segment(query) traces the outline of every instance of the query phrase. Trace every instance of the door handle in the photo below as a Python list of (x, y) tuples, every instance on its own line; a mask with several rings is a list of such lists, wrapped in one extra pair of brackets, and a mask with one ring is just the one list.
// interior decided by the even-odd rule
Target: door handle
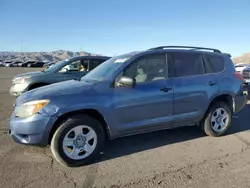
[(217, 82), (215, 81), (210, 81), (209, 80), (208, 85), (213, 86), (217, 84)]
[(164, 87), (165, 88), (161, 88), (160, 91), (167, 92), (171, 90), (172, 90), (172, 88)]

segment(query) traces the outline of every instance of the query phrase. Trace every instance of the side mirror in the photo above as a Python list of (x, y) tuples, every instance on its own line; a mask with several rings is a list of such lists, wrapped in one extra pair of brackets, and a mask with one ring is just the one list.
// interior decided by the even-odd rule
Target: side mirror
[(118, 80), (116, 85), (119, 87), (135, 87), (136, 82), (135, 79), (130, 78), (130, 77), (123, 76)]

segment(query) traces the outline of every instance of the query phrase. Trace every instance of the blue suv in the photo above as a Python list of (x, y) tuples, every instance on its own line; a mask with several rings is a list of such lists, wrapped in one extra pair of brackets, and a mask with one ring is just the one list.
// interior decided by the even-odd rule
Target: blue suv
[(133, 52), (113, 57), (100, 65), (86, 75), (79, 79), (56, 83), (29, 91), (16, 98), (15, 108), (10, 119), (9, 133), (14, 141), (22, 144), (44, 146), (50, 145), (53, 155), (58, 162), (67, 166), (76, 166), (88, 164), (97, 158), (104, 148), (105, 140), (136, 134), (189, 125), (197, 125), (206, 135), (215, 136), (221, 136), (230, 128), (232, 115), (242, 110), (247, 101), (247, 97), (243, 90), (243, 76), (236, 72), (229, 55), (216, 49), (182, 46), (161, 46), (138, 52)]

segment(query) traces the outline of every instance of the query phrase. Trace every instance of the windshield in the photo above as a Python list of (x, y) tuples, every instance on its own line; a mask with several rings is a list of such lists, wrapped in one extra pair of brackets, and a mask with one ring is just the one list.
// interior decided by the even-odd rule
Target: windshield
[(118, 56), (111, 58), (104, 62), (100, 65), (98, 66), (87, 74), (80, 79), (82, 80), (95, 80), (102, 81), (117, 70), (119, 68), (123, 65), (123, 63), (132, 57), (133, 55), (129, 54), (131, 55), (124, 55)]
[(44, 72), (49, 72), (57, 69), (63, 65), (64, 65), (66, 61), (69, 61), (67, 60), (63, 60), (58, 62), (54, 64), (53, 64), (46, 69), (42, 71)]

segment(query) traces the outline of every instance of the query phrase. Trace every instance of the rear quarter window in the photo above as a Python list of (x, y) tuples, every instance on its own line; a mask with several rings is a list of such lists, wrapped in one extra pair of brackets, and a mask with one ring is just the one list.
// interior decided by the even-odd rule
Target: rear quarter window
[(212, 55), (205, 55), (206, 58), (208, 62), (209, 66), (210, 67), (212, 72), (215, 73), (221, 72), (223, 71), (225, 66), (224, 59), (223, 57)]

